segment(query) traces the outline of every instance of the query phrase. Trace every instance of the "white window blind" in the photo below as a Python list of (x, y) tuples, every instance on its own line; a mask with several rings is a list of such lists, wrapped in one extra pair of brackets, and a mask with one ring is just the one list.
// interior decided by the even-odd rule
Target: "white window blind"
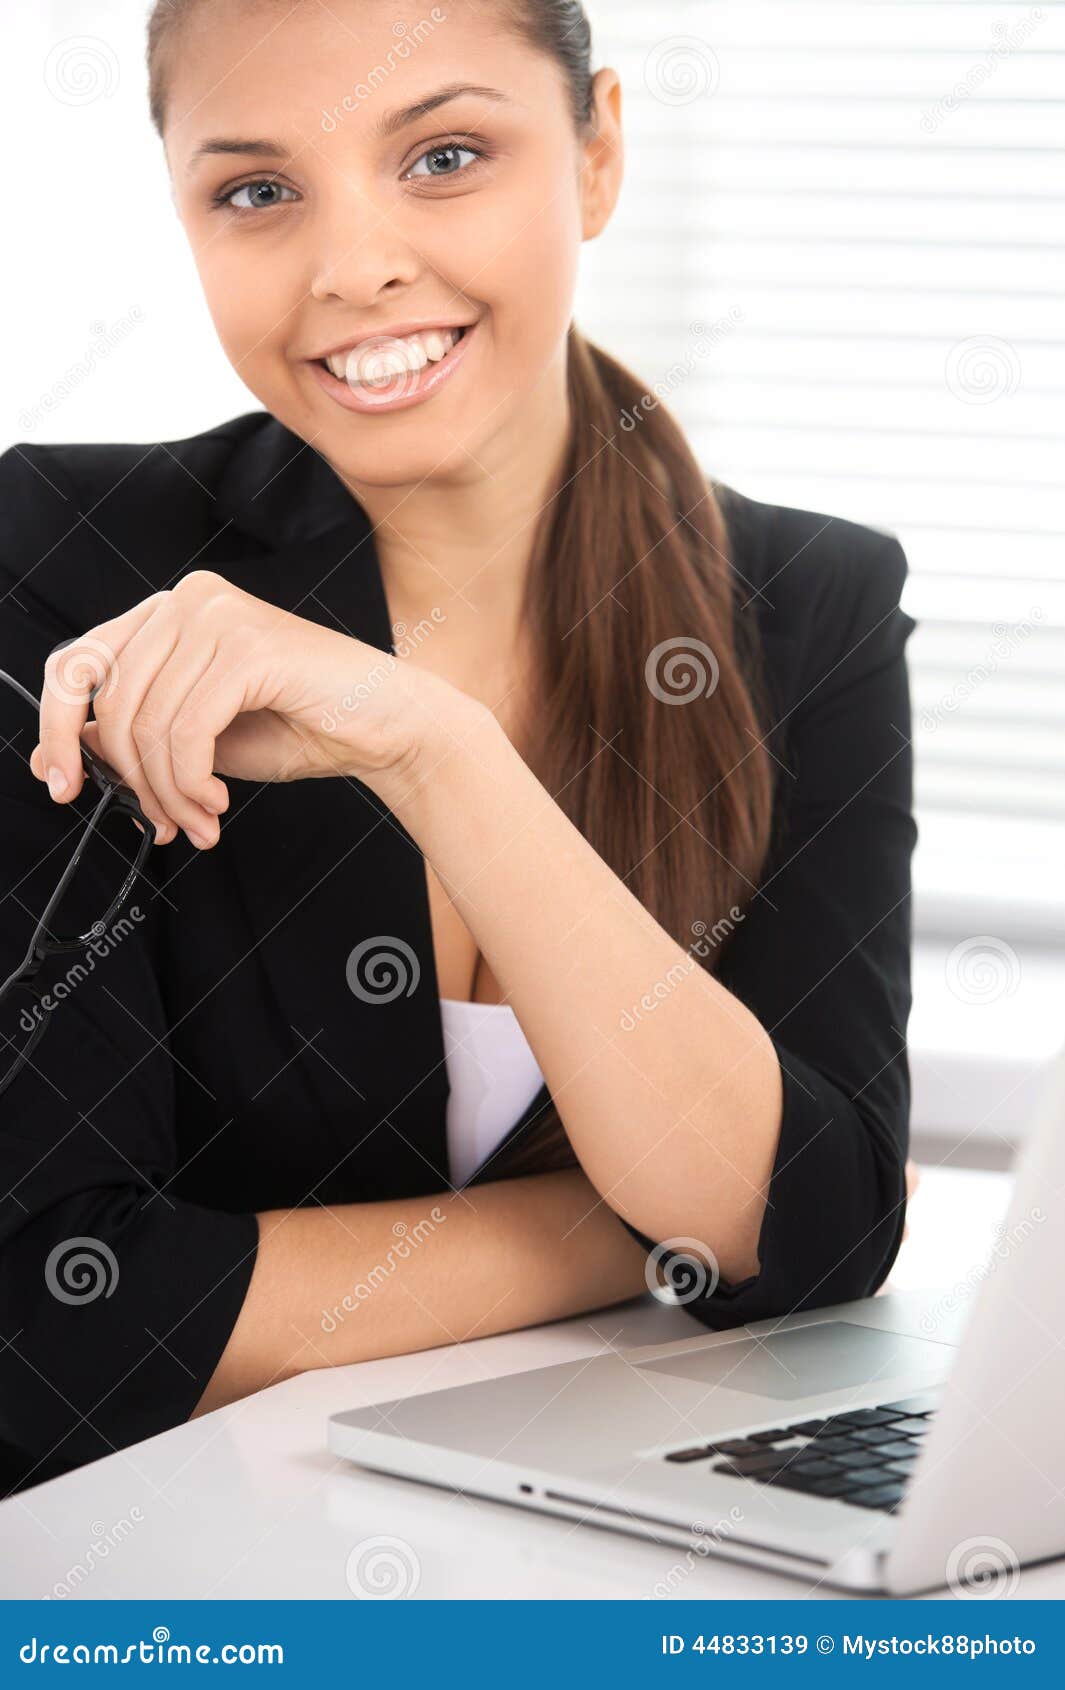
[(920, 624), (910, 643), (920, 836), (915, 872), (918, 929), (995, 927), (1040, 938), (1065, 935), (1065, 543), (1062, 406), (1065, 390), (1065, 6), (897, 0), (707, 0), (698, 5), (611, 0), (590, 7), (599, 62), (617, 67), (625, 86), (626, 184), (608, 235), (586, 250), (577, 314), (585, 330), (622, 356), (680, 417), (705, 468), (754, 497), (823, 511), (896, 531), (912, 564), (904, 604)]

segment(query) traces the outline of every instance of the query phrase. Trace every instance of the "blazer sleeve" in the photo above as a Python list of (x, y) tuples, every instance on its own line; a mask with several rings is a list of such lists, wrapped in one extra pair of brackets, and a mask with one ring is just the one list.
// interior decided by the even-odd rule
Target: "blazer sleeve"
[[(130, 899), (143, 915), (58, 1002), (33, 1057), (0, 1099), (0, 1493), (20, 1489), (178, 1424), (194, 1409), (227, 1342), (250, 1282), (258, 1241), (257, 1216), (212, 1210), (175, 1195), (180, 1168), (167, 1026), (153, 939), (152, 891), (138, 886)], [(40, 694), (46, 653), (99, 620), (100, 549), (52, 448), (18, 445), (0, 456), (0, 666)], [(37, 736), (34, 712), (0, 682), (0, 980), (5, 980), (25, 954), (34, 923), (73, 851), (78, 828), (71, 810), (53, 805), (27, 766)], [(41, 983), (52, 986), (87, 952), (50, 959)], [(0, 1032), (10, 1037), (19, 1011), (0, 1005)], [(105, 910), (115, 886), (99, 875), (100, 908)]]
[(898, 540), (880, 537), (829, 573), (825, 598), (813, 611), (807, 663), (785, 725), (787, 771), (780, 775), (785, 823), (758, 891), (728, 943), (718, 977), (757, 1015), (776, 1048), (784, 1084), (782, 1125), (758, 1247), (760, 1272), (739, 1284), (714, 1283), (675, 1260), (676, 1282), (691, 1313), (710, 1327), (727, 1327), (871, 1295), (886, 1278), (898, 1250), (904, 1224), (910, 1093), (906, 1037), (911, 1001), (911, 860), (918, 833), (912, 813), (911, 706), (904, 645), (917, 623), (898, 604), (908, 565)]

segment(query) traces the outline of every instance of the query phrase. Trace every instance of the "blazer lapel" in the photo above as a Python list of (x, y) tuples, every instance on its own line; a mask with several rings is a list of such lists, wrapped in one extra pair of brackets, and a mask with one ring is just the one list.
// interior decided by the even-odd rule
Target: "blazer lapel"
[[(447, 1076), (423, 852), (371, 789), (358, 780), (332, 779), (261, 785), (230, 780), (231, 804), (221, 835), (257, 946), (253, 962), (263, 970), (277, 1007), (281, 1048), (264, 1065), (273, 1073), (287, 1062), (305, 1103), (310, 1096), (338, 1141), (338, 1154), (358, 1152), (360, 1181), (365, 1197), (434, 1191), (447, 1184), (446, 1127)], [(368, 518), (323, 460), (271, 420), (235, 456), (218, 495), (227, 522), (208, 565), (256, 596), (392, 654), (394, 649), (380, 567)], [(234, 550), (233, 528), (262, 544)]]

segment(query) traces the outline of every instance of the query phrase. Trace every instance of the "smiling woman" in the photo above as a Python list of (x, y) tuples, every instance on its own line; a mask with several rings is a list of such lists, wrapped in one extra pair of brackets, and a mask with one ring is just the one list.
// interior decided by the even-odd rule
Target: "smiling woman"
[[(17, 1488), (296, 1373), (544, 1321), (635, 1295), (681, 1252), (699, 1258), (702, 1293), (686, 1305), (705, 1324), (727, 1325), (871, 1292), (886, 1275), (903, 1230), (908, 1099), (910, 771), (902, 550), (890, 537), (818, 514), (757, 503), (706, 475), (670, 413), (571, 320), (580, 246), (606, 230), (622, 183), (621, 91), (612, 69), (593, 70), (588, 22), (574, 0), (457, 0), (399, 56), (405, 13), (387, 0), (162, 0), (149, 21), (151, 109), (219, 341), (262, 408), (164, 449), (22, 445), (0, 458), (0, 663), (42, 694), (39, 743), (3, 722), (3, 953), (24, 953), (26, 909), (47, 903), (48, 866), (82, 798), (81, 742), (118, 772), (158, 831), (146, 872), (151, 918), (52, 1019), (47, 1066), (25, 1066), (5, 1098), (12, 1195), (0, 1219), (3, 1325), (22, 1336), (0, 1356), (0, 1447)], [(71, 1239), (115, 1265), (103, 1298), (56, 1297), (41, 1269)], [(434, 1229), (395, 1273), (378, 1266), (431, 1209)], [(321, 1324), (354, 1285), (373, 1285), (354, 1319)]]

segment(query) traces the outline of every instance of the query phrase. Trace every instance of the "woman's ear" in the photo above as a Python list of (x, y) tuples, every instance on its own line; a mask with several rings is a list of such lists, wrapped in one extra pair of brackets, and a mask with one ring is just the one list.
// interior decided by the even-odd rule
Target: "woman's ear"
[(611, 216), (620, 190), (624, 161), (621, 122), (622, 89), (618, 74), (608, 67), (596, 72), (592, 85), (593, 101), (589, 132), (583, 144), (583, 159), (581, 172), (582, 216), (582, 238), (589, 241), (599, 235)]

